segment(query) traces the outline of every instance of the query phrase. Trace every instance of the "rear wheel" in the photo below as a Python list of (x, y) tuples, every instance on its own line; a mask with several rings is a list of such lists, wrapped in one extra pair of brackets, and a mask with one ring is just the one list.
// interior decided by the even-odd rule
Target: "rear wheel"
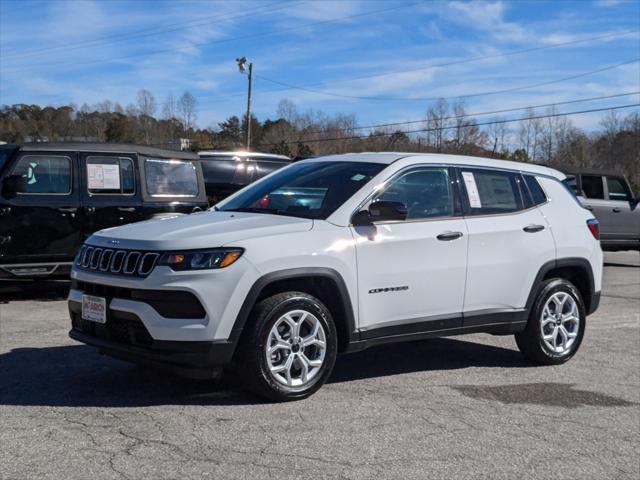
[(275, 401), (285, 401), (305, 398), (317, 391), (325, 382), (332, 371), (337, 353), (337, 338), (335, 326), (330, 311), (316, 298), (303, 292), (287, 292), (272, 296), (262, 301), (254, 308), (243, 336), (239, 352), (238, 365), (243, 380), (248, 387), (259, 395)]
[(581, 295), (572, 283), (564, 279), (557, 278), (546, 281), (543, 285), (533, 305), (529, 320), (525, 330), (515, 335), (517, 345), (523, 354), (531, 361), (545, 365), (554, 365), (561, 364), (569, 360), (577, 351), (581, 343), (586, 325), (586, 316), (584, 304)]

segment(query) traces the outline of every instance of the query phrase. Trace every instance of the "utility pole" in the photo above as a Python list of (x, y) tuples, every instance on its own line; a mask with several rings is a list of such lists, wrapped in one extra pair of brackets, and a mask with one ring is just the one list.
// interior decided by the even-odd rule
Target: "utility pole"
[(251, 134), (251, 105), (252, 83), (252, 62), (248, 62), (245, 56), (236, 59), (241, 74), (245, 74), (246, 73), (248, 77), (248, 90), (247, 103), (246, 120), (247, 124), (246, 129), (246, 146), (247, 152), (250, 148)]

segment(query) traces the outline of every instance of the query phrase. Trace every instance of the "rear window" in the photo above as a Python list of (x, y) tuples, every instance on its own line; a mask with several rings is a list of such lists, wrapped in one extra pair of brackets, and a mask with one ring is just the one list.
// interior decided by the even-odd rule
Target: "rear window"
[(508, 213), (517, 211), (523, 208), (516, 174), (509, 172), (486, 170), (463, 170), (462, 175), (469, 202), (470, 213), (474, 215)]
[(195, 165), (192, 161), (182, 160), (145, 159), (145, 173), (146, 187), (148, 194), (154, 197), (195, 197), (199, 194), (198, 179)]
[(581, 184), (583, 193), (587, 198), (592, 199), (604, 199), (604, 192), (603, 181), (601, 176), (591, 175), (582, 175), (581, 180)]

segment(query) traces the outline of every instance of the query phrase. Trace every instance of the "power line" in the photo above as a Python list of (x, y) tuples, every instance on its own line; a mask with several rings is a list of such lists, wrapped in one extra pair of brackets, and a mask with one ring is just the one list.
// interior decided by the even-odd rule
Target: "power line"
[[(301, 139), (293, 141), (264, 144), (262, 146), (274, 146), (284, 144), (313, 143), (329, 141), (348, 140), (364, 139), (389, 136), (399, 133), (407, 134), (422, 133), (460, 128), (459, 126), (452, 125), (436, 128), (429, 128), (410, 130), (398, 132), (379, 132), (366, 135), (359, 135), (343, 137), (339, 137), (315, 139)], [(640, 107), (640, 103), (610, 107), (585, 110), (561, 113), (531, 116), (524, 118), (498, 120), (472, 124), (478, 127), (499, 124), (504, 124), (516, 122), (550, 118), (606, 111), (623, 109), (635, 107)], [(467, 128), (470, 126), (464, 126), (461, 128)]]
[[(279, 34), (343, 21), (405, 8), (418, 4), (420, 2), (414, 2), (410, 3), (404, 3), (383, 9), (375, 10), (332, 19), (315, 22), (267, 32), (256, 33), (252, 34), (213, 41), (197, 42), (190, 43), (193, 46), (212, 45), (259, 37)], [(20, 71), (53, 66), (69, 66), (76, 67), (94, 64), (112, 63), (133, 58), (143, 57), (160, 53), (171, 52), (177, 51), (175, 48), (164, 48), (146, 52), (108, 59), (102, 59), (86, 62), (54, 62), (46, 64), (31, 65), (24, 67), (15, 66), (4, 70)]]
[[(263, 90), (262, 93), (285, 91), (294, 88), (304, 88), (348, 81), (357, 80), (422, 71), (485, 60), (499, 58), (538, 51), (553, 49), (586, 42), (639, 33), (639, 30), (627, 30), (629, 31), (616, 32), (603, 35), (595, 36), (564, 42), (555, 43), (544, 46), (510, 51), (496, 54), (474, 57), (410, 69), (405, 69), (387, 72), (348, 77), (329, 81), (318, 82), (310, 84), (298, 86), (293, 86), (282, 89)], [(266, 79), (268, 82), (272, 79)]]
[[(442, 117), (438, 119), (443, 121), (473, 117), (492, 115), (530, 109), (533, 110), (541, 108), (546, 108), (564, 105), (602, 100), (622, 97), (634, 95), (640, 95), (640, 91), (631, 92), (595, 97), (543, 104), (509, 108), (505, 109), (481, 112), (477, 112), (454, 116)], [(349, 130), (360, 130), (376, 128), (381, 128), (420, 123), (424, 123), (428, 120), (424, 118), (417, 120), (412, 120), (401, 122), (394, 122), (353, 127)], [(307, 135), (322, 134), (326, 131), (317, 131), (303, 132)]]
[(447, 99), (460, 98), (468, 98), (512, 92), (527, 89), (558, 83), (599, 73), (633, 63), (640, 61), (640, 58), (635, 58), (631, 60), (590, 71), (562, 78), (529, 85), (504, 89), (478, 93), (444, 97), (399, 97), (355, 96), (339, 94), (323, 91), (310, 89), (303, 87), (289, 84), (264, 77), (260, 75), (255, 75), (260, 79), (288, 87), (288, 89), (294, 89), (312, 93), (342, 98), (360, 100), (383, 101), (428, 101), (437, 100), (441, 98)]
[[(239, 18), (250, 17), (265, 11), (269, 13), (289, 7), (302, 2), (298, 1), (289, 3), (275, 2), (253, 10), (237, 15), (212, 16), (186, 22), (175, 22), (161, 27), (157, 27), (136, 33), (124, 33), (109, 35), (84, 42), (76, 42), (64, 45), (60, 45), (23, 52), (10, 53), (2, 55), (3, 59), (18, 57), (22, 58), (41, 54), (59, 50), (67, 51), (112, 44), (135, 38), (140, 38), (162, 34), (169, 32), (178, 31), (188, 27), (206, 25), (214, 21), (233, 20)], [(168, 28), (166, 27), (178, 26), (174, 28)]]

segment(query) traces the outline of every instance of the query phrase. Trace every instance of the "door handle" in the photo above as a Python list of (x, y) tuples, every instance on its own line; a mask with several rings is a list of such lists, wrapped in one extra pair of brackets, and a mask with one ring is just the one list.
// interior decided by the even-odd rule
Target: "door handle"
[(136, 210), (135, 207), (118, 207), (118, 210), (122, 212), (134, 212)]
[(68, 208), (60, 208), (56, 209), (60, 212), (65, 213), (74, 213), (78, 210), (76, 209), (78, 208), (72, 207)]
[(438, 234), (436, 238), (441, 241), (450, 241), (455, 240), (463, 236), (463, 232), (444, 232), (446, 233)]
[(545, 227), (542, 225), (529, 225), (525, 227), (522, 230), (528, 233), (535, 233), (544, 230)]
[(617, 207), (615, 207), (611, 210), (615, 213), (620, 213), (621, 211), (621, 209)]
[(95, 207), (86, 207), (86, 213), (91, 214), (95, 213)]
[(4, 207), (0, 209), (0, 216), (2, 216), (7, 215), (11, 213), (11, 207)]

